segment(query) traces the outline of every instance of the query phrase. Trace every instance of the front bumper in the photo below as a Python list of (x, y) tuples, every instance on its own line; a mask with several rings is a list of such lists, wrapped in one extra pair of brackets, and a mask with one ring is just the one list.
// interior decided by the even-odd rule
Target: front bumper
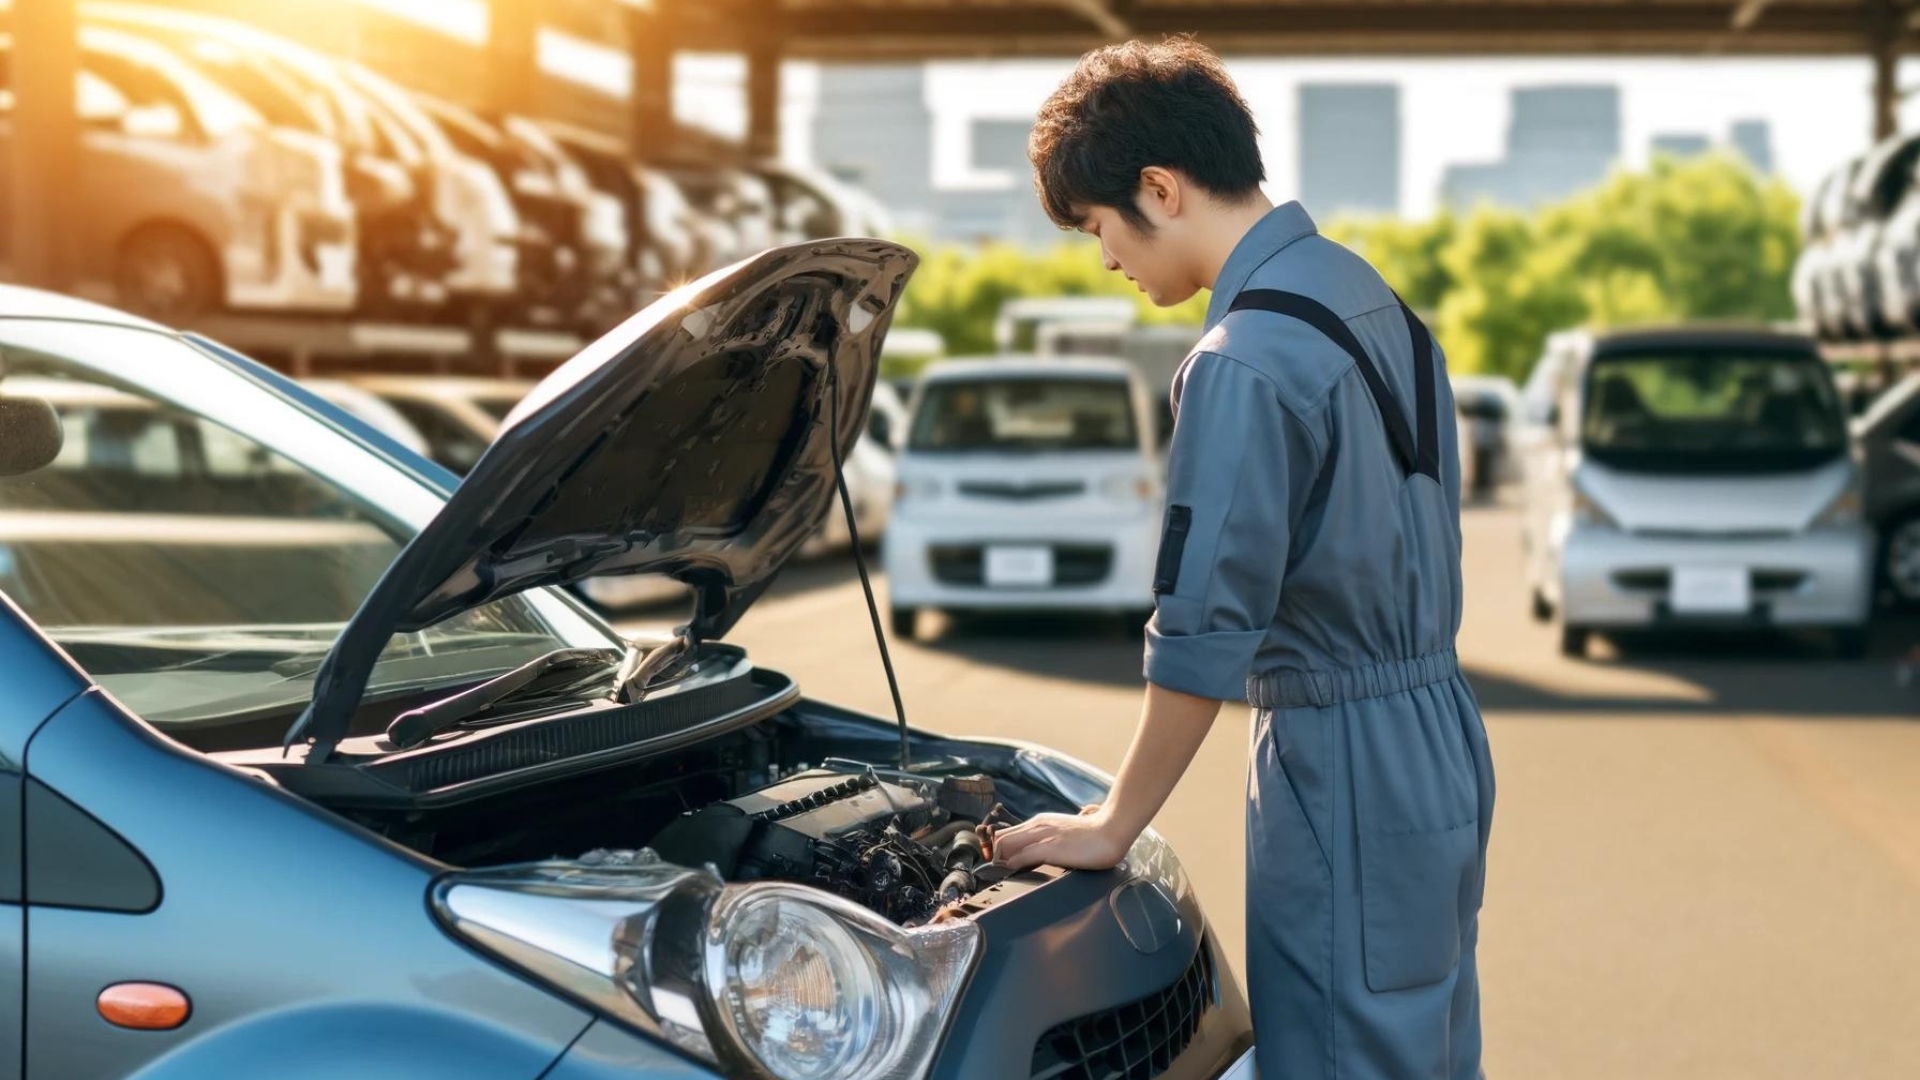
[[(1858, 627), (1869, 618), (1875, 547), (1871, 530), (1861, 527), (1810, 530), (1796, 534), (1748, 539), (1651, 536), (1618, 530), (1583, 526), (1570, 529), (1562, 543), (1557, 603), (1568, 627), (1726, 626), (1730, 628), (1781, 626)], [(1670, 581), (1675, 567), (1743, 568), (1749, 575), (1752, 604), (1745, 614), (1698, 616), (1673, 610)]]
[[(882, 538), (890, 604), (899, 608), (920, 606), (989, 610), (1143, 610), (1153, 605), (1151, 589), (1159, 519), (1158, 505), (1143, 504), (1138, 508), (1099, 515), (994, 514), (973, 510), (967, 514), (937, 515), (894, 509)], [(1055, 576), (1051, 586), (993, 587), (984, 583), (985, 548), (998, 545), (1046, 545), (1054, 548)]]

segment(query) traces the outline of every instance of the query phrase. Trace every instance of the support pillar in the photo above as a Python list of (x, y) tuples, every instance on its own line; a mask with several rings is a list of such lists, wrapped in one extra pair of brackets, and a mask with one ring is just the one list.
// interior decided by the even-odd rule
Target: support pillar
[(538, 57), (539, 0), (491, 0), (486, 63), (485, 107), (496, 115), (508, 113), (530, 115), (536, 113), (539, 78)]
[(754, 27), (743, 50), (746, 62), (746, 99), (748, 119), (746, 146), (749, 156), (758, 159), (778, 159), (781, 148), (782, 55), (778, 26), (761, 25)]
[(43, 288), (64, 289), (73, 286), (73, 259), (68, 237), (74, 178), (79, 175), (80, 139), (75, 86), (79, 63), (76, 0), (15, 0), (11, 22), (14, 41), (32, 45), (12, 50), (11, 81), (15, 99), (11, 159), (3, 164), (10, 174), (11, 280)]
[(1867, 35), (1873, 64), (1873, 139), (1877, 143), (1897, 133), (1900, 93), (1897, 80), (1902, 31), (1900, 4), (1895, 0), (1869, 0), (1867, 13), (1868, 25)]
[(631, 151), (638, 160), (656, 162), (670, 160), (674, 155), (674, 57), (676, 50), (676, 12), (669, 0), (655, 0), (651, 10), (629, 9), (627, 26), (633, 75), (629, 140)]

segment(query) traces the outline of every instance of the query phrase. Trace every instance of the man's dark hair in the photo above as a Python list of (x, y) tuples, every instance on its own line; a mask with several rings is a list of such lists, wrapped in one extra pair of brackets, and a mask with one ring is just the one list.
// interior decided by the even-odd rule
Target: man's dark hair
[(1189, 37), (1179, 35), (1157, 43), (1133, 41), (1090, 51), (1041, 108), (1027, 146), (1040, 199), (1048, 216), (1061, 228), (1076, 228), (1092, 206), (1113, 206), (1136, 231), (1149, 232), (1152, 226), (1135, 204), (1142, 169), (1156, 165), (1179, 172), (1216, 199), (1235, 204), (1251, 196), (1266, 178), (1257, 143), (1258, 127), (1217, 54)]

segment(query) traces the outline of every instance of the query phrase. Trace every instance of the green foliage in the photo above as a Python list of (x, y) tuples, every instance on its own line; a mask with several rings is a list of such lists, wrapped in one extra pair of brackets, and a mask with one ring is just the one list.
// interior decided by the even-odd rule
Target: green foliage
[(1327, 231), (1370, 259), (1413, 306), (1428, 314), (1455, 370), (1499, 373), (1524, 379), (1551, 331), (1577, 326), (1603, 327), (1680, 320), (1778, 320), (1793, 315), (1788, 283), (1798, 248), (1797, 197), (1778, 181), (1763, 180), (1737, 159), (1717, 155), (1686, 161), (1660, 159), (1645, 173), (1617, 173), (1598, 188), (1527, 215), (1483, 207), (1463, 216), (1444, 212), (1426, 223), (1337, 223)]
[[(1430, 320), (1456, 371), (1500, 373), (1524, 379), (1550, 332), (1581, 325), (1599, 327), (1689, 319), (1765, 321), (1792, 317), (1788, 280), (1798, 248), (1797, 197), (1777, 180), (1763, 180), (1737, 158), (1710, 156), (1686, 161), (1658, 160), (1647, 173), (1618, 173), (1592, 191), (1530, 213), (1484, 207), (1462, 214), (1445, 211), (1422, 223), (1383, 219), (1327, 222), (1324, 232), (1367, 257), (1410, 305)], [(1205, 315), (1205, 292), (1171, 309), (1154, 308), (1123, 276), (1103, 270), (1096, 243), (1067, 237), (1044, 252), (997, 245), (979, 249), (915, 246), (927, 254), (904, 299), (895, 322), (941, 332), (949, 355), (992, 352), (993, 322), (1003, 301), (1018, 296), (1115, 295), (1135, 297), (1143, 323), (1200, 323)]]

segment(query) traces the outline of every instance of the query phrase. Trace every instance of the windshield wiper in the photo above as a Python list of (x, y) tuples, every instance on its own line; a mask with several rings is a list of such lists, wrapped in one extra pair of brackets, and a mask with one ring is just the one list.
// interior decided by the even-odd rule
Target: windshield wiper
[[(556, 672), (575, 672), (582, 668), (603, 670), (621, 661), (610, 649), (562, 649), (552, 651), (505, 673), (462, 692), (399, 715), (387, 727), (387, 737), (395, 747), (407, 749), (424, 743), (434, 736), (491, 707), (523, 693), (537, 684), (554, 682), (550, 677)], [(578, 675), (555, 684), (538, 687), (550, 691), (578, 683), (582, 677)]]

